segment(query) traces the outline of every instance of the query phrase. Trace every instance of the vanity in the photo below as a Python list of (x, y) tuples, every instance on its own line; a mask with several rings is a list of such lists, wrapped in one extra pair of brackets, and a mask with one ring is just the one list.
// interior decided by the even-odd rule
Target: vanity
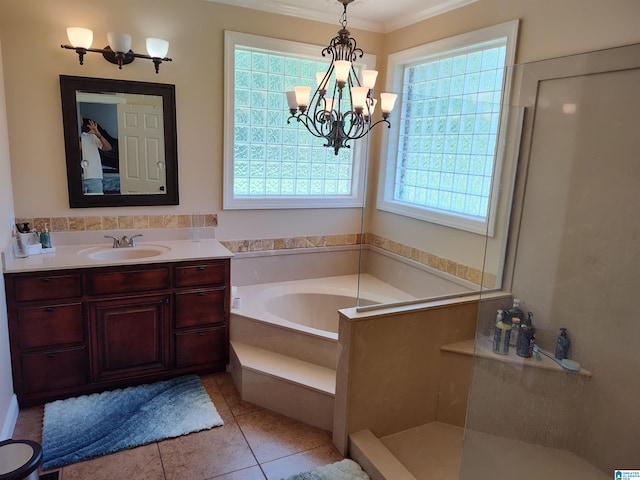
[(213, 239), (194, 242), (184, 240), (119, 249), (81, 246), (61, 246), (53, 253), (6, 260), (4, 270), (14, 388), (21, 406), (40, 404), (56, 399), (150, 382), (189, 373), (200, 374), (225, 370), (228, 361), (230, 297), (230, 252)]

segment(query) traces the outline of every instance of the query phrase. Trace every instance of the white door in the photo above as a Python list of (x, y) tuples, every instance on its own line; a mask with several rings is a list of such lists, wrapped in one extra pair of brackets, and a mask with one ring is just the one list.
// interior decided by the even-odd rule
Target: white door
[(166, 177), (164, 151), (164, 142), (163, 111), (162, 106), (118, 104), (118, 123), (120, 174), (121, 194), (166, 194)]

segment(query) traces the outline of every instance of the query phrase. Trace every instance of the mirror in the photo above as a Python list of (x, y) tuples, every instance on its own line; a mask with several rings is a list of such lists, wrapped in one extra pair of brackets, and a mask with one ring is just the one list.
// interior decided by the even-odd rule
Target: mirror
[(177, 145), (175, 111), (175, 85), (69, 76), (60, 75), (60, 82), (68, 182), (69, 202), (71, 208), (118, 206), (178, 205)]

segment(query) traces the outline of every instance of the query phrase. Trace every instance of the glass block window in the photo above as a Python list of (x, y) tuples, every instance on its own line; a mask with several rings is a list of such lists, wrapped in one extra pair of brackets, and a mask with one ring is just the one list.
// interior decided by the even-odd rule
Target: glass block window
[(232, 32), (227, 32), (226, 111), (225, 208), (283, 208), (343, 206), (355, 206), (362, 203), (360, 158), (357, 154), (356, 149), (342, 149), (337, 156), (332, 149), (324, 146), (325, 140), (314, 137), (295, 118), (288, 122), (290, 115), (285, 94), (295, 86), (304, 85), (316, 88), (316, 72), (327, 71), (328, 63), (321, 55), (322, 48)]
[(401, 61), (394, 65), (392, 55), (390, 68), (395, 70), (401, 102), (397, 115), (398, 133), (387, 151), (387, 171), (389, 178), (385, 179), (384, 203), (400, 213), (485, 234), (487, 230), (497, 169), (497, 156), (500, 127), (504, 119), (502, 105), (509, 36), (500, 31), (496, 37), (487, 39), (485, 34), (475, 40), (473, 34), (466, 34), (464, 43), (458, 36), (451, 46), (444, 41), (424, 52), (415, 49)]

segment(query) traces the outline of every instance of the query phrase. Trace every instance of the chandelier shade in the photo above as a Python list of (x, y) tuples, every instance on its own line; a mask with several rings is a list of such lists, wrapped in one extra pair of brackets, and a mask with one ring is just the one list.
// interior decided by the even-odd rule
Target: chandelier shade
[(395, 103), (396, 95), (391, 93), (380, 93), (380, 104), (383, 118), (374, 122), (372, 118), (378, 101), (373, 96), (378, 72), (374, 70), (363, 70), (361, 82), (354, 64), (364, 53), (347, 29), (347, 5), (355, 0), (337, 0), (344, 8), (341, 20), (342, 27), (326, 48), (322, 49), (322, 56), (330, 58), (331, 62), (327, 71), (316, 73), (317, 88), (311, 96), (311, 86), (298, 86), (286, 93), (290, 114), (288, 122), (294, 119), (303, 124), (312, 135), (326, 140), (325, 146), (333, 148), (336, 156), (341, 148), (350, 148), (350, 141), (362, 138), (368, 134), (373, 127), (384, 122), (390, 127), (389, 116)]

